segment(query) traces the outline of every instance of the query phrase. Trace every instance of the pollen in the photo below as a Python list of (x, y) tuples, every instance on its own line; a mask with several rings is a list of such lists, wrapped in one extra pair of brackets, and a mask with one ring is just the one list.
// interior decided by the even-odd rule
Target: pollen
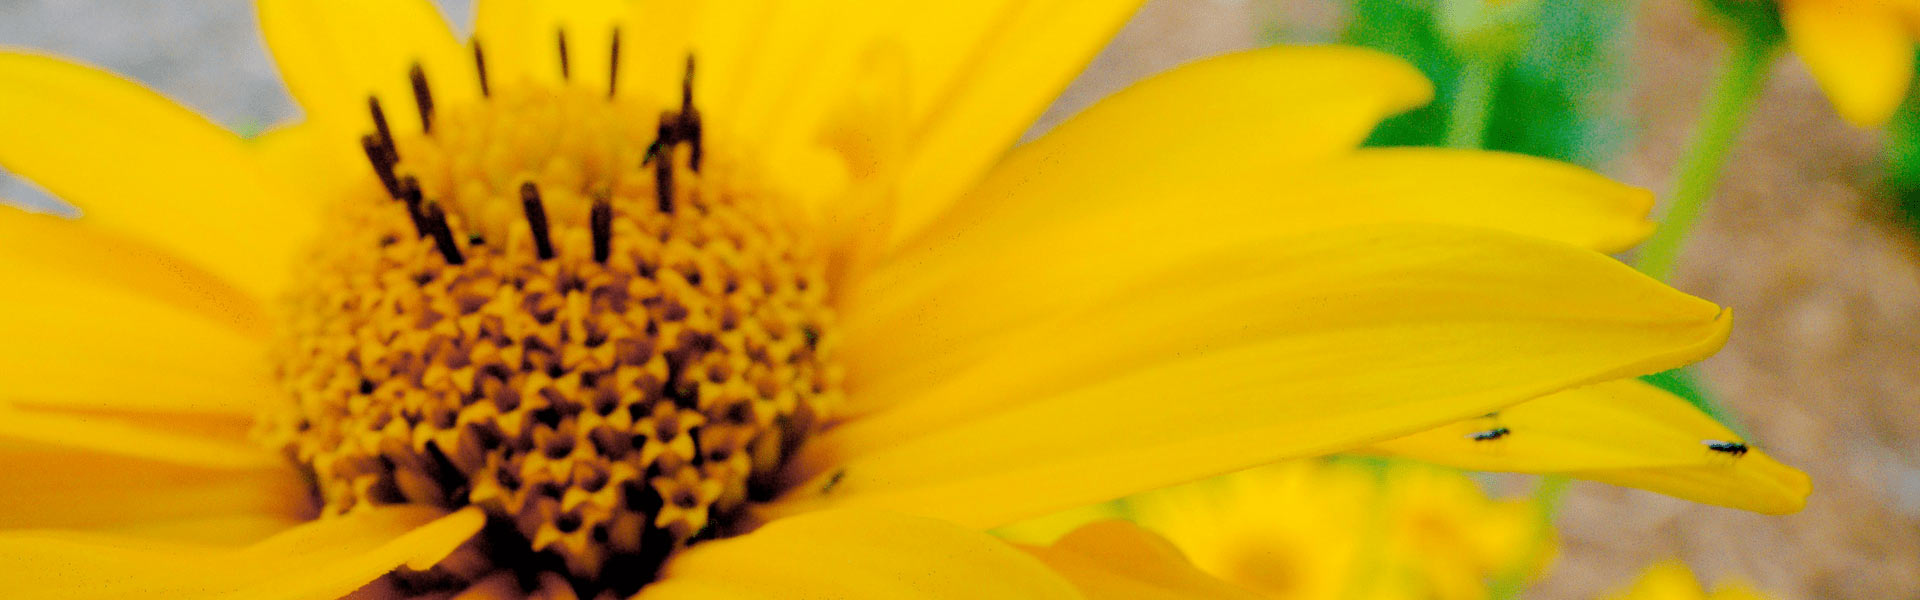
[(637, 588), (672, 551), (728, 532), (749, 502), (772, 497), (776, 470), (838, 402), (840, 384), (822, 259), (780, 197), (755, 185), (752, 169), (721, 143), (707, 149), (691, 87), (692, 61), (682, 99), (625, 98), (575, 72), (561, 84), (537, 85), (486, 77), (484, 51), (474, 44), (478, 81), (468, 72), (457, 79), (483, 92), (470, 103), (435, 103), (431, 73), (411, 72), (420, 132), (400, 134), (390, 125), (404, 116), (370, 99), (368, 132), (361, 142), (378, 185), (331, 208), (325, 232), (281, 306), (286, 324), (276, 345), (276, 375), (288, 398), (265, 414), (259, 434), (307, 472), (327, 514), (395, 503), (481, 508), (489, 515), (488, 554), (529, 557), (519, 569), (528, 580), (560, 572), (580, 590)]

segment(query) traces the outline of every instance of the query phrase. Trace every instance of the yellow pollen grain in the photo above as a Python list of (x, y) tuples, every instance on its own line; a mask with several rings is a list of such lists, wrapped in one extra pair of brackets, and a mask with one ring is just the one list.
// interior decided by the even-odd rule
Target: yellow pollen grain
[[(720, 534), (747, 502), (771, 496), (774, 471), (838, 402), (841, 375), (832, 358), (833, 316), (827, 307), (822, 260), (777, 199), (757, 190), (744, 170), (718, 151), (695, 172), (684, 147), (675, 149), (672, 211), (659, 211), (653, 169), (641, 167), (662, 109), (587, 89), (502, 89), (497, 84), (490, 98), (437, 109), (432, 133), (396, 138), (398, 176), (416, 179), (425, 201), (444, 209), (463, 262), (452, 266), (431, 239), (419, 236), (402, 203), (373, 190), (337, 205), (284, 308), (275, 362), (287, 400), (266, 413), (260, 434), (310, 473), (329, 515), (369, 505), (401, 503), (482, 507), (500, 528), (576, 582), (597, 582), (617, 570), (652, 564), (696, 539)], [(540, 260), (519, 190), (529, 181), (537, 187), (546, 211), (555, 258)], [(604, 263), (595, 260), (589, 218), (595, 201), (612, 207), (610, 252)]]

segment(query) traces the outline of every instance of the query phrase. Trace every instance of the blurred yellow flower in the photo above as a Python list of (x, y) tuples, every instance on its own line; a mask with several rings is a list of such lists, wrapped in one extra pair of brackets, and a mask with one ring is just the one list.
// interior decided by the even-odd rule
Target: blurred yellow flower
[(1705, 591), (1689, 569), (1683, 563), (1669, 560), (1651, 565), (1629, 588), (1608, 596), (1603, 600), (1768, 600), (1772, 597), (1762, 593), (1744, 582), (1736, 580), (1722, 582), (1710, 594)]
[[(1488, 152), (1355, 149), (1380, 119), (1430, 100), (1431, 87), (1409, 64), (1375, 52), (1335, 47), (1259, 49), (1198, 62), (1135, 85), (1022, 148), (1008, 148), (1135, 6), (1135, 1), (788, 4), (497, 0), (479, 2), (474, 39), (462, 45), (425, 0), (260, 0), (261, 27), (305, 119), (246, 141), (134, 83), (91, 68), (30, 52), (0, 52), (0, 164), (84, 210), (78, 221), (0, 209), (0, 381), (0, 529), (0, 572), (13, 594), (37, 597), (251, 595), (322, 598), (471, 589), (481, 595), (544, 593), (870, 597), (1131, 595), (1140, 588), (1218, 590), (1146, 532), (1099, 527), (1025, 553), (980, 531), (1054, 511), (1285, 459), (1337, 452), (1454, 423), (1589, 384), (1672, 368), (1708, 356), (1725, 341), (1731, 316), (1604, 257), (1645, 236), (1649, 195), (1565, 164)], [(1517, 462), (1763, 510), (1796, 509), (1806, 490), (1754, 455), (1724, 458), (1700, 446), (1716, 430), (1676, 411), (1655, 411), (1576, 438), (1584, 451)], [(1579, 395), (1534, 413), (1576, 418), (1595, 398)], [(1437, 454), (1504, 451), (1499, 439), (1430, 447)]]
[(1296, 461), (1141, 495), (1124, 502), (1133, 521), (1163, 535), (1204, 571), (1273, 599), (1418, 598), (1469, 600), (1487, 597), (1487, 582), (1496, 575), (1522, 570), (1539, 572), (1530, 507), (1521, 501), (1489, 499), (1473, 481), (1457, 471), (1399, 461)]
[(1792, 50), (1803, 59), (1840, 114), (1849, 121), (1862, 127), (1876, 127), (1887, 122), (1907, 93), (1914, 68), (1914, 44), (1920, 37), (1920, 3), (1913, 0), (1779, 0), (1781, 16)]

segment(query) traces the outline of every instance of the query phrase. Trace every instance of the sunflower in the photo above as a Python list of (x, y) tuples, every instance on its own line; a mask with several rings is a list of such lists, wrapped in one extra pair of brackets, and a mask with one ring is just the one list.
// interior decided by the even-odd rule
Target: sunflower
[[(1729, 314), (1606, 258), (1647, 233), (1648, 194), (1552, 161), (1481, 152), (1354, 149), (1380, 119), (1429, 100), (1430, 84), (1397, 58), (1341, 47), (1267, 48), (1200, 61), (1144, 82), (1012, 151), (1027, 125), (1134, 8), (1134, 2), (833, 3), (481, 1), (473, 38), (462, 44), (427, 2), (412, 0), (261, 0), (262, 31), (305, 118), (246, 141), (126, 79), (27, 51), (0, 54), (0, 164), (82, 209), (79, 220), (0, 211), (5, 346), (0, 351), (0, 452), (0, 568), (15, 593), (36, 597), (474, 595), (985, 597), (1230, 593), (1141, 529), (1104, 526), (1046, 548), (1016, 548), (982, 531), (1007, 522), (1286, 458), (1338, 452), (1475, 418), (1560, 391), (1679, 366), (1713, 353), (1728, 335)], [(1759, 452), (1738, 457), (1703, 446), (1697, 421), (1617, 409), (1591, 393), (1541, 410), (1542, 419), (1613, 419), (1563, 453), (1494, 466), (1594, 473), (1712, 503), (1791, 510), (1805, 495), (1804, 479), (1783, 484)], [(1510, 441), (1462, 439), (1406, 452), (1514, 456), (1528, 435), (1516, 421)]]
[(1877, 127), (1887, 122), (1907, 94), (1914, 67), (1914, 44), (1920, 40), (1920, 4), (1907, 0), (1780, 0), (1780, 14), (1791, 48), (1804, 61), (1841, 116), (1861, 127)]
[[(1539, 573), (1551, 548), (1535, 548), (1535, 517), (1525, 501), (1489, 499), (1476, 483), (1458, 471), (1404, 461), (1308, 459), (1282, 463), (1138, 495), (1093, 511), (1081, 510), (999, 531), (1003, 536), (1019, 540), (1052, 540), (1062, 533), (1101, 519), (1122, 518), (1163, 536), (1200, 569), (1269, 599), (1389, 598), (1478, 599), (1489, 597), (1485, 582), (1508, 572)], [(1085, 532), (1116, 525), (1084, 526)]]

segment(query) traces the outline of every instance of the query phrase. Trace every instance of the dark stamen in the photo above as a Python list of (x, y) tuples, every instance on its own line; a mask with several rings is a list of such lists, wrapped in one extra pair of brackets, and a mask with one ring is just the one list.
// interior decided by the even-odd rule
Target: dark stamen
[(431, 133), (433, 122), (434, 105), (430, 89), (423, 69), (420, 64), (416, 63), (411, 67), (409, 75), (421, 119), (423, 132)]
[(405, 204), (407, 212), (418, 236), (423, 238), (431, 235), (431, 228), (425, 221), (423, 215), (423, 195), (416, 178), (410, 175), (400, 179), (398, 186), (398, 196)]
[(554, 252), (550, 239), (549, 226), (541, 197), (537, 187), (533, 182), (524, 182), (521, 188), (521, 193), (524, 211), (528, 220), (535, 244), (538, 257), (543, 260), (553, 258)]
[(685, 70), (682, 83), (682, 105), (676, 135), (679, 141), (687, 142), (691, 148), (690, 159), (690, 167), (693, 172), (699, 172), (703, 154), (702, 133), (702, 121), (693, 99), (693, 88), (695, 73), (695, 57), (690, 53), (686, 59)]
[(690, 148), (689, 164), (692, 171), (698, 173), (702, 164), (703, 148), (703, 141), (702, 122), (700, 114), (696, 108), (689, 106), (680, 116), (679, 131), (678, 136), (683, 141), (687, 142)]
[(431, 228), (431, 233), (438, 249), (448, 264), (457, 266), (464, 264), (464, 259), (455, 240), (444, 212), (437, 202), (425, 204), (424, 222)]
[(692, 110), (693, 104), (693, 84), (695, 69), (695, 59), (693, 55), (689, 54), (686, 59), (685, 70), (683, 75), (682, 88), (682, 108), (683, 112)]
[(389, 150), (390, 159), (397, 160), (397, 153), (392, 152), (394, 140), (386, 116), (378, 98), (374, 96), (369, 96), (368, 100), (371, 117), (375, 126), (376, 133), (382, 146)]
[(384, 144), (379, 140), (375, 134), (369, 134), (362, 137), (363, 148), (376, 174), (391, 197), (400, 198), (400, 192), (392, 161)]
[(472, 40), (473, 52), (480, 90), (482, 92), (483, 98), (490, 97), (490, 88), (484, 53), (480, 40), (477, 37)]
[(590, 217), (590, 223), (592, 238), (594, 260), (604, 264), (610, 256), (612, 209), (608, 198), (604, 196), (598, 196), (595, 200)]
[(674, 171), (672, 154), (675, 146), (675, 119), (673, 114), (667, 113), (661, 115), (656, 141), (647, 158), (653, 162), (656, 179), (657, 207), (660, 212), (669, 213), (673, 212), (674, 186), (673, 176)]
[(616, 26), (612, 32), (609, 73), (608, 91), (609, 99), (617, 96), (620, 54), (621, 34), (620, 28)]
[(570, 72), (569, 55), (566, 34), (564, 29), (557, 30), (557, 36), (560, 68), (563, 80), (570, 79)]

